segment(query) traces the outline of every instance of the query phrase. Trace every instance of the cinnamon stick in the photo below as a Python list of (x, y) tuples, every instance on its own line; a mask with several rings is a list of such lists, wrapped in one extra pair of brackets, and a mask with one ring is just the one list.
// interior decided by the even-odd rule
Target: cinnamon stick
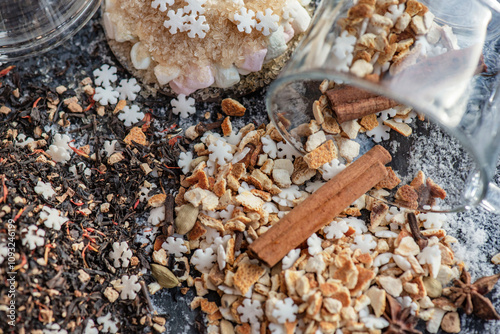
[(288, 252), (307, 240), (310, 235), (329, 223), (353, 202), (387, 176), (385, 165), (392, 159), (388, 151), (377, 145), (329, 181), (295, 208), (249, 246), (250, 250), (259, 258), (268, 265), (272, 267), (282, 259)]
[(335, 113), (339, 123), (359, 118), (391, 108), (399, 104), (395, 101), (385, 97), (351, 86), (344, 86), (340, 88), (330, 90), (325, 93), (330, 101), (331, 107)]

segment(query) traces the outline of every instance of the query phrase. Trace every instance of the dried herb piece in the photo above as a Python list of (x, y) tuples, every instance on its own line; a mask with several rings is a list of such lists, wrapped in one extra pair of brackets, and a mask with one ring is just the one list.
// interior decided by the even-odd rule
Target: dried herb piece
[(157, 280), (160, 285), (165, 288), (171, 288), (176, 287), (179, 283), (179, 282), (176, 276), (167, 268), (163, 266), (156, 264), (150, 264), (152, 272), (153, 277)]
[(418, 319), (411, 314), (411, 308), (402, 308), (401, 304), (394, 298), (387, 294), (387, 298), (388, 304), (383, 315), (385, 319), (389, 321), (389, 326), (385, 328), (384, 333), (387, 334), (422, 334), (419, 330), (415, 329)]
[(419, 228), (418, 223), (416, 216), (414, 212), (409, 212), (407, 215), (409, 226), (413, 237), (415, 241), (419, 246), (421, 250), (427, 246), (428, 242), (428, 238), (422, 235)]
[(454, 281), (454, 286), (450, 287), (448, 297), (450, 300), (454, 302), (455, 306), (463, 308), (466, 314), (469, 315), (473, 313), (480, 318), (486, 320), (500, 320), (500, 316), (496, 311), (490, 300), (483, 296), (490, 292), (500, 278), (500, 273), (495, 275), (480, 278), (472, 284), (471, 281), (471, 275), (465, 270), (463, 270), (460, 279)]

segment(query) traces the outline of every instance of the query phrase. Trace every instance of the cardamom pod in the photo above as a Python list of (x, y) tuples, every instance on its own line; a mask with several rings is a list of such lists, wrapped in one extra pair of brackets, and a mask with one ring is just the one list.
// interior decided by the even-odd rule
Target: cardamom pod
[(150, 264), (152, 270), (152, 274), (153, 276), (163, 288), (171, 288), (176, 287), (179, 283), (179, 282), (176, 276), (167, 268), (163, 266), (156, 264)]

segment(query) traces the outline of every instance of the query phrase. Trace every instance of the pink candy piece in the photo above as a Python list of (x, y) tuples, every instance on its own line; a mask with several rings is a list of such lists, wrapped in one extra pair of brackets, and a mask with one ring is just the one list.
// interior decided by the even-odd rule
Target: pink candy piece
[(213, 73), (210, 66), (206, 66), (201, 68), (195, 67), (189, 70), (187, 74), (180, 77), (169, 82), (169, 84), (172, 90), (177, 94), (183, 94), (187, 96), (192, 93), (199, 89), (210, 87), (215, 81)]
[(267, 48), (255, 51), (245, 56), (245, 60), (244, 61), (241, 65), (237, 65), (237, 67), (241, 70), (242, 70), (250, 72), (256, 72), (261, 70), (266, 55), (268, 51)]
[(294, 36), (295, 32), (292, 26), (290, 24), (287, 29), (287, 30), (284, 31), (285, 38), (285, 42), (288, 43)]

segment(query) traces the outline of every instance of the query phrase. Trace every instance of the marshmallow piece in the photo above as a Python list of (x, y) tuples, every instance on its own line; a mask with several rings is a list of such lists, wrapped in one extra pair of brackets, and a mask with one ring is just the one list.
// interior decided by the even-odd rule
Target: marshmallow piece
[(257, 72), (261, 70), (265, 58), (268, 51), (267, 47), (266, 49), (262, 49), (254, 51), (246, 55), (242, 64), (236, 64), (239, 73), (245, 75), (251, 72)]
[(106, 0), (105, 3), (106, 12), (107, 11), (114, 11), (117, 7), (117, 0)]
[(265, 61), (275, 59), (282, 54), (287, 50), (286, 37), (284, 33), (284, 29), (283, 26), (280, 26), (277, 31), (273, 32), (267, 39), (267, 53), (265, 57)]
[(307, 10), (302, 6), (298, 0), (287, 0), (287, 5), (292, 10), (296, 13), (295, 14), (292, 21), (290, 22), (295, 32), (300, 33), (305, 32), (309, 26), (311, 21), (311, 18)]
[(210, 66), (192, 68), (187, 74), (181, 78), (177, 78), (171, 81), (170, 84), (171, 89), (177, 94), (183, 94), (188, 95), (194, 92), (199, 89), (209, 87), (215, 82), (215, 78), (213, 74)]
[(130, 53), (131, 61), (134, 67), (139, 70), (143, 70), (148, 68), (150, 66), (151, 62), (151, 57), (149, 51), (139, 42), (137, 43), (135, 43), (131, 49)]
[(240, 76), (235, 66), (229, 67), (231, 68), (226, 68), (220, 67), (216, 65), (215, 68), (215, 85), (218, 87), (223, 88), (227, 88), (232, 86), (236, 84), (240, 81)]
[(295, 32), (291, 25), (286, 25), (286, 29), (284, 29), (285, 41), (285, 43), (287, 43), (294, 37), (295, 33)]
[(157, 65), (154, 69), (154, 73), (160, 85), (164, 85), (177, 78), (180, 74), (180, 68), (176, 66)]
[(114, 36), (116, 41), (121, 43), (124, 42), (129, 41), (134, 39), (134, 34), (130, 31), (128, 29), (124, 21), (122, 20), (117, 20), (113, 21), (113, 20), (110, 16), (110, 19), (114, 27)]
[(104, 13), (103, 18), (104, 27), (107, 34), (108, 38), (112, 39), (116, 39), (115, 38), (114, 26), (112, 22), (110, 13), (106, 13), (108, 12)]

